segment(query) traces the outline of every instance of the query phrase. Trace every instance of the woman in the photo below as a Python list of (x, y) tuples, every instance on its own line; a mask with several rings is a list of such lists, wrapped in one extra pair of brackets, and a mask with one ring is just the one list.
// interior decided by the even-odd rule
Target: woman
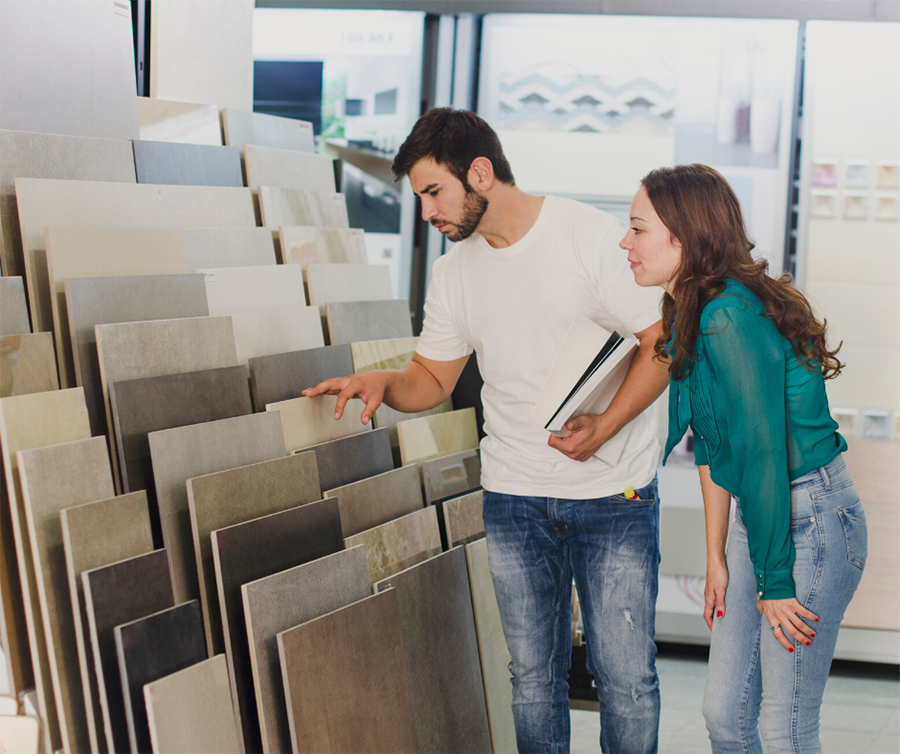
[[(823, 380), (836, 376), (843, 366), (825, 342), (825, 324), (817, 321), (803, 295), (783, 279), (769, 278), (765, 261), (753, 260), (737, 197), (721, 175), (705, 165), (684, 165), (651, 171), (644, 179), (631, 207), (631, 227), (622, 242), (638, 284), (663, 286), (663, 334), (656, 346), (658, 357), (670, 360), (669, 432), (666, 457), (691, 424), (706, 514), (707, 574), (704, 615), (712, 633), (704, 712), (714, 752), (762, 752), (760, 732), (769, 752), (819, 752), (819, 711), (843, 613), (859, 582), (867, 555), (865, 515), (840, 453), (847, 447), (829, 413)], [(738, 501), (726, 555), (730, 496)]]

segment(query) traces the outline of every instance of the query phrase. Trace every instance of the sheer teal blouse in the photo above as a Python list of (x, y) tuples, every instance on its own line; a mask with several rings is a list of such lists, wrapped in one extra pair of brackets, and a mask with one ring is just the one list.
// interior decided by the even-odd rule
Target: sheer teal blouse
[(826, 464), (847, 447), (829, 411), (821, 369), (806, 369), (794, 352), (791, 344), (765, 315), (761, 301), (743, 284), (729, 280), (723, 293), (704, 307), (700, 322), (701, 335), (696, 341), (697, 360), (686, 379), (670, 381), (668, 436), (663, 463), (690, 425), (694, 432), (696, 465), (709, 465), (712, 481), (738, 498), (748, 534), (750, 554), (757, 580), (757, 591), (764, 600), (795, 597), (792, 569), (795, 555), (790, 535), (790, 481)]

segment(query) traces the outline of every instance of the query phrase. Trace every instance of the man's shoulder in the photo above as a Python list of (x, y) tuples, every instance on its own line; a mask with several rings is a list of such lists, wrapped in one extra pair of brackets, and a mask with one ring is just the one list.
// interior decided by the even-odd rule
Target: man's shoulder
[(556, 217), (570, 220), (591, 228), (594, 232), (598, 231), (603, 232), (617, 227), (624, 226), (623, 222), (608, 212), (581, 201), (564, 197), (549, 195), (544, 200), (549, 202), (548, 207)]

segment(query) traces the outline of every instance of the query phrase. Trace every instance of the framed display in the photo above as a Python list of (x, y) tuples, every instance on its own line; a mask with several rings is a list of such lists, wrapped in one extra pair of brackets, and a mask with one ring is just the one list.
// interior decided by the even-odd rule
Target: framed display
[(815, 187), (837, 187), (837, 162), (832, 160), (821, 160), (813, 163), (811, 185)]
[(868, 193), (857, 192), (853, 193), (844, 193), (843, 215), (844, 219), (855, 220), (863, 220), (867, 219), (868, 213), (869, 197)]
[(836, 191), (813, 190), (811, 193), (811, 206), (810, 213), (812, 217), (826, 219), (831, 219), (835, 218), (837, 214), (836, 205)]
[(869, 164), (865, 161), (846, 161), (844, 164), (844, 186), (850, 188), (869, 188)]
[(883, 189), (896, 189), (900, 188), (900, 163), (892, 162), (881, 162), (877, 164), (876, 173), (876, 188)]
[(874, 198), (875, 202), (874, 219), (884, 221), (896, 221), (900, 220), (900, 198), (897, 194), (889, 195), (880, 195), (876, 194)]

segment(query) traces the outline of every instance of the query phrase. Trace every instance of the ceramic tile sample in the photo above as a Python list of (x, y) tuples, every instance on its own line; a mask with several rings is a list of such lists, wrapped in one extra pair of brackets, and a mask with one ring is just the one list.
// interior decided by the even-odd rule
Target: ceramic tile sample
[(349, 228), (349, 222), (344, 194), (325, 192), (316, 192), (263, 186), (258, 190), (262, 225), (270, 228), (291, 225), (344, 228)]
[(350, 537), (423, 508), (423, 502), (419, 476), (414, 466), (409, 466), (382, 473), (335, 489), (324, 491), (325, 497), (338, 497), (341, 516), (342, 529), (344, 537)]
[[(300, 350), (249, 359), (251, 392), (255, 409), (262, 412), (267, 404), (300, 397), (302, 390), (316, 385), (323, 380), (344, 376), (353, 373), (351, 354), (349, 346), (343, 345)], [(318, 311), (316, 317), (318, 323)]]
[(219, 754), (243, 754), (244, 750), (236, 726), (235, 713), (232, 701), (226, 659), (221, 654), (150, 683), (144, 687), (144, 696), (147, 712), (153, 754), (181, 754), (187, 752), (215, 752)]
[(266, 266), (199, 269), (206, 276), (207, 294), (210, 315), (220, 315), (307, 304), (303, 282), (302, 271), (296, 267), (280, 265), (264, 265)]
[(366, 264), (367, 260), (364, 233), (361, 229), (318, 227), (311, 226), (283, 225), (279, 230), (283, 263), (300, 265), (304, 270), (311, 264), (339, 263), (344, 264)]
[(208, 659), (199, 603), (193, 600), (114, 627), (115, 648), (119, 667), (130, 748), (131, 752), (149, 752), (152, 748), (143, 691), (144, 685)]
[(193, 271), (209, 268), (258, 266), (263, 265), (275, 265), (277, 261), (275, 251), (274, 231), (266, 228), (186, 228), (184, 232), (189, 268)]
[(429, 505), (479, 489), (481, 485), (481, 473), (480, 450), (474, 449), (425, 461), (421, 465), (424, 486), (425, 502)]
[(39, 754), (39, 743), (40, 739), (39, 720), (35, 717), (23, 715), (5, 715), (0, 718), (0, 743), (6, 751), (22, 754)]
[(230, 147), (172, 143), (163, 141), (145, 141), (135, 140), (133, 144), (137, 183), (148, 184), (243, 187), (244, 183), (241, 167), (241, 150)]
[(330, 499), (310, 503), (215, 531), (211, 534), (219, 607), (222, 618), (225, 651), (231, 672), (233, 695), (238, 701), (245, 744), (247, 751), (259, 751), (261, 746), (260, 728), (253, 683), (248, 639), (244, 619), (241, 585), (338, 552), (343, 546), (337, 500)]
[(444, 501), (441, 506), (447, 539), (447, 543), (449, 547), (466, 544), (484, 536), (484, 525), (482, 511), (483, 504), (482, 500), (483, 494), (481, 489), (462, 496)]
[(393, 292), (389, 265), (347, 264), (311, 264), (307, 271), (307, 279), (310, 304), (319, 305), (323, 318), (326, 314), (325, 304), (329, 302), (375, 300), (393, 299)]
[(376, 584), (378, 592), (393, 587), (398, 596), (419, 752), (447, 752), (451, 751), (484, 752), (492, 751), (465, 553), (464, 548), (454, 548)]
[(326, 316), (330, 344), (337, 344), (399, 338), (411, 338), (413, 334), (408, 300), (402, 299), (392, 299), (376, 301), (333, 301), (326, 304)]
[[(59, 389), (56, 360), (54, 350), (52, 333), (37, 333), (31, 334), (0, 336), (0, 397), (14, 396)], [(318, 322), (318, 310), (315, 316)]]
[(63, 509), (60, 513), (63, 546), (70, 599), (72, 606), (79, 667), (91, 752), (106, 751), (94, 656), (91, 646), (81, 573), (149, 552), (153, 549), (149, 510), (145, 490), (125, 495)]
[(344, 539), (346, 549), (358, 545), (365, 545), (370, 581), (373, 586), (378, 582), (421, 562), (441, 552), (441, 544), (436, 511), (433, 506), (406, 515)]
[(63, 508), (104, 499), (114, 495), (111, 470), (104, 437), (88, 439), (20, 451), (18, 455), (20, 477), (28, 530), (36, 577), (38, 595), (55, 701), (64, 749), (68, 751), (87, 751), (90, 746), (75, 636), (74, 619), (63, 550), (60, 512)]
[(14, 716), (18, 713), (19, 705), (18, 701), (15, 697), (5, 696), (0, 696), (0, 716)]
[(145, 140), (192, 144), (222, 145), (222, 139), (218, 108), (214, 105), (207, 105), (138, 96), (137, 103), (139, 126), (139, 138)]
[(212, 531), (234, 525), (321, 499), (321, 491), (315, 453), (306, 452), (188, 479), (187, 487), (194, 552), (208, 643), (213, 652), (222, 652), (224, 647), (218, 602), (210, 536)]
[(264, 186), (311, 191), (336, 192), (334, 161), (331, 157), (321, 154), (260, 146), (248, 143), (244, 147), (244, 157), (247, 176), (247, 185), (254, 190)]
[(666, 575), (706, 577), (706, 565), (705, 515), (703, 507), (693, 508), (674, 506), (660, 507), (660, 573)]
[(222, 121), (226, 144), (242, 148), (247, 144), (251, 144), (280, 149), (296, 150), (306, 152), (315, 152), (314, 136), (312, 123), (293, 119), (227, 108), (222, 111)]
[(259, 718), (263, 753), (270, 754), (288, 751), (290, 744), (290, 732), (284, 697), (284, 688), (278, 653), (277, 634), (371, 595), (364, 548), (357, 547), (349, 550), (344, 550), (245, 584), (241, 588), (244, 620), (247, 632), (254, 689)]
[(234, 330), (236, 352), (239, 363), (248, 367), (250, 359), (324, 346), (324, 338), (318, 308), (300, 304), (288, 306), (236, 313), (231, 315)]
[(360, 433), (314, 446), (308, 450), (315, 452), (319, 479), (322, 489), (332, 489), (394, 469), (393, 458), (391, 453), (389, 436), (386, 430), (376, 430)]
[(311, 398), (301, 397), (266, 405), (266, 410), (281, 413), (286, 450), (290, 453), (319, 444), (370, 430), (372, 424), (362, 424), (360, 417), (365, 407), (364, 402), (358, 399), (349, 399), (340, 420), (334, 418), (337, 396), (324, 395)]
[(169, 554), (175, 600), (180, 602), (200, 597), (191, 527), (186, 482), (191, 478), (283, 457), (285, 453), (280, 414), (265, 413), (240, 416), (148, 433), (151, 463), (164, 544)]
[(25, 293), (24, 280), (21, 276), (7, 276), (4, 269), (4, 276), (0, 278), (0, 336), (17, 335), (31, 333), (31, 329)]
[(403, 465), (418, 463), (438, 457), (457, 453), (480, 447), (474, 408), (468, 408), (399, 422), (397, 426), (400, 451)]
[(115, 648), (114, 627), (174, 606), (166, 550), (157, 550), (112, 564), (83, 572), (81, 576), (101, 706), (106, 743), (110, 752), (129, 751), (129, 744), (124, 700), (121, 690), (121, 680)]
[[(278, 641), (293, 751), (298, 752), (414, 752), (418, 752), (409, 679), (403, 675), (406, 669), (398, 601), (393, 589), (364, 599), (279, 634)], [(367, 710), (366, 716), (360, 716), (356, 710)]]

